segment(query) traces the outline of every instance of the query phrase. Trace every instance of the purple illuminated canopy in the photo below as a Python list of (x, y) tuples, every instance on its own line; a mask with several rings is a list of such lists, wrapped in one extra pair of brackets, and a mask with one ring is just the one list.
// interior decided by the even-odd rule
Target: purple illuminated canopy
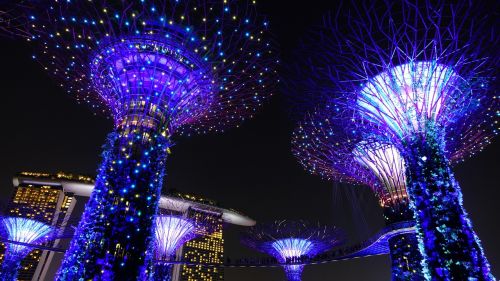
[(186, 242), (196, 237), (197, 236), (196, 229), (196, 222), (180, 216), (170, 215), (161, 215), (156, 218), (155, 240), (156, 258), (159, 259), (169, 259), (174, 255), (176, 250)]
[[(151, 244), (155, 217), (164, 174), (165, 163), (173, 138), (178, 136), (222, 131), (235, 126), (254, 115), (267, 98), (272, 95), (276, 83), (277, 53), (268, 30), (269, 22), (257, 13), (255, 1), (213, 1), (209, 0), (175, 1), (164, 0), (148, 1), (46, 1), (25, 12), (25, 18), (31, 19), (25, 30), (31, 34), (28, 40), (36, 51), (33, 56), (69, 95), (93, 108), (96, 113), (104, 113), (114, 119), (115, 129), (109, 136), (95, 188), (85, 209), (84, 215), (59, 271), (57, 280), (146, 278), (151, 272), (147, 266), (152, 257), (148, 248)], [(127, 236), (121, 235), (123, 231), (129, 232)]]
[(412, 1), (382, 1), (355, 4), (345, 2), (336, 12), (325, 16), (322, 26), (317, 27), (310, 34), (300, 52), (305, 59), (298, 61), (289, 83), (288, 92), (291, 99), (297, 103), (296, 112), (314, 111), (318, 105), (325, 105), (330, 111), (330, 116), (348, 117), (357, 123), (357, 130), (390, 143), (400, 149), (411, 134), (432, 130), (441, 130), (446, 142), (449, 159), (454, 162), (461, 161), (483, 149), (500, 132), (497, 111), (500, 106), (500, 99), (493, 90), (499, 57), (493, 53), (499, 37), (491, 35), (494, 18), (485, 14), (485, 3), (434, 1), (423, 1), (416, 3)]
[(283, 265), (289, 281), (300, 280), (304, 265), (299, 260), (306, 263), (306, 259), (312, 258), (321, 253), (331, 249), (343, 242), (344, 238), (343, 232), (335, 227), (311, 224), (303, 221), (289, 221), (283, 220), (264, 225), (258, 225), (250, 229), (242, 238), (242, 243), (251, 248), (268, 254), (274, 257), (282, 264), (293, 263), (290, 265)]
[(80, 102), (87, 103), (98, 112), (110, 113), (118, 127), (125, 121), (152, 126), (166, 126), (169, 135), (198, 132), (219, 131), (235, 125), (252, 116), (272, 92), (277, 81), (276, 74), (277, 61), (274, 48), (267, 30), (268, 22), (255, 14), (255, 3), (242, 3), (235, 1), (198, 1), (103, 2), (100, 6), (90, 1), (50, 2), (50, 8), (33, 12), (41, 14), (33, 18), (28, 29), (32, 35), (30, 39), (38, 49), (34, 57), (42, 63), (47, 71), (73, 96)]
[[(55, 229), (51, 226), (41, 222), (31, 219), (16, 217), (1, 217), (1, 222), (5, 239), (15, 242), (30, 244), (36, 244), (48, 238), (49, 235), (53, 233)], [(28, 246), (11, 243), (7, 243), (7, 250), (12, 254), (23, 257), (32, 249)]]
[[(315, 28), (301, 52), (305, 60), (299, 60), (295, 75), (301, 78), (292, 80), (291, 94), (299, 97), (301, 108), (312, 112), (310, 120), (305, 121), (299, 129), (297, 141), (299, 147), (297, 155), (310, 170), (340, 177), (355, 178), (350, 172), (359, 173), (361, 167), (371, 170), (380, 181), (389, 186), (396, 186), (403, 181), (399, 167), (405, 166), (406, 189), (416, 221), (425, 279), (468, 279), (473, 278), (492, 280), (489, 265), (480, 242), (462, 205), (462, 194), (450, 166), (483, 149), (499, 131), (499, 116), (500, 101), (495, 91), (497, 71), (500, 59), (496, 51), (500, 37), (496, 35), (496, 18), (485, 2), (457, 1), (383, 1), (345, 2), (336, 12), (325, 17), (321, 27)], [(336, 152), (338, 146), (348, 147), (340, 154), (352, 154), (354, 158), (343, 162), (346, 167), (338, 167)], [(386, 180), (380, 168), (386, 167), (392, 162), (393, 183)], [(347, 137), (330, 130), (333, 122), (345, 130)], [(388, 146), (392, 148), (377, 152), (378, 147)], [(356, 180), (365, 179), (363, 171)], [(359, 150), (360, 143), (367, 149)]]
[(0, 280), (5, 281), (16, 281), (21, 266), (21, 262), (33, 248), (29, 245), (38, 245), (55, 237), (55, 232), (56, 228), (52, 226), (36, 220), (25, 218), (4, 216), (6, 217), (0, 217), (0, 238), (6, 245), (6, 247), (2, 262), (0, 266)]
[(301, 122), (293, 133), (292, 144), (292, 150), (297, 159), (310, 173), (319, 175), (325, 179), (334, 181), (347, 182), (352, 184), (369, 186), (378, 197), (382, 207), (396, 206), (401, 203), (407, 203), (406, 181), (404, 161), (399, 152), (393, 145), (381, 143), (372, 139), (365, 139), (354, 129), (347, 126), (342, 120), (330, 117), (330, 111), (316, 110)]

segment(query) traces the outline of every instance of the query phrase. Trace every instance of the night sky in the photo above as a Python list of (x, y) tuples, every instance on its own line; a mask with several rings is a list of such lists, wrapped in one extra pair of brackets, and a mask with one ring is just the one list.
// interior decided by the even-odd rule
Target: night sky
[[(194, 193), (216, 200), (224, 206), (238, 210), (261, 222), (282, 218), (314, 220), (337, 225), (345, 229), (353, 241), (363, 240), (379, 230), (383, 223), (376, 201), (367, 188), (340, 185), (324, 181), (303, 171), (290, 152), (290, 138), (293, 125), (285, 99), (279, 92), (262, 110), (256, 118), (247, 122), (240, 128), (230, 130), (224, 134), (178, 139), (167, 163), (167, 175), (164, 189), (173, 188), (183, 192)], [(30, 49), (22, 43), (1, 38), (1, 108), (0, 115), (3, 130), (0, 136), (0, 199), (5, 202), (12, 192), (12, 176), (19, 171), (55, 172), (60, 171), (94, 175), (99, 163), (100, 150), (107, 133), (112, 130), (112, 122), (103, 116), (95, 116), (87, 107), (78, 105), (53, 82), (31, 58)], [(500, 139), (480, 154), (455, 168), (456, 176), (462, 187), (465, 204), (490, 261), (494, 275), (500, 277), (500, 226), (498, 218), (500, 211), (500, 184), (497, 179), (500, 168)], [(293, 59), (290, 53), (306, 29), (318, 21), (323, 13), (333, 7), (335, 1), (310, 0), (306, 1), (269, 0), (261, 2), (260, 12), (269, 15), (275, 35), (281, 46), (282, 60), (285, 64)], [(390, 261), (387, 255), (306, 267), (304, 281), (345, 280), (390, 280)], [(258, 269), (226, 269), (225, 276), (227, 281), (284, 280), (284, 274), (280, 268), (262, 268)], [(260, 255), (238, 244), (238, 234), (243, 228), (226, 226), (226, 254), (232, 258)]]

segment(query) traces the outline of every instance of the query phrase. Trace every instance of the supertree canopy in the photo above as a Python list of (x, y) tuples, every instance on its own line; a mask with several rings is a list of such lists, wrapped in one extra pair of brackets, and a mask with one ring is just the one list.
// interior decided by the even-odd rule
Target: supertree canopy
[(343, 232), (336, 227), (332, 227), (310, 224), (303, 221), (277, 221), (266, 225), (258, 225), (252, 228), (243, 235), (242, 243), (251, 248), (268, 254), (272, 256), (282, 263), (288, 280), (293, 281), (300, 281), (305, 263), (310, 259), (319, 254), (333, 248), (343, 242), (344, 238)]
[(453, 175), (450, 163), (462, 160), (484, 148), (498, 132), (499, 99), (496, 95), (496, 70), (499, 59), (495, 49), (498, 44), (498, 33), (494, 30), (498, 23), (493, 14), (480, 3), (468, 1), (374, 1), (351, 7), (341, 7), (336, 13), (325, 18), (323, 27), (316, 29), (305, 52), (309, 52), (298, 70), (302, 78), (293, 88), (308, 104), (324, 104), (330, 111), (332, 116), (342, 116), (346, 123), (355, 123), (354, 129), (366, 139), (374, 139), (383, 144), (390, 144), (399, 151), (404, 161), (407, 192), (416, 218), (419, 242), (422, 249), (424, 272), (428, 280), (492, 280), (489, 265), (478, 238), (462, 205), (461, 190)]
[(148, 274), (147, 265), (153, 254), (148, 250), (153, 240), (153, 219), (157, 209), (166, 159), (173, 137), (197, 133), (220, 132), (229, 127), (236, 126), (253, 115), (271, 93), (277, 80), (275, 73), (276, 57), (268, 31), (268, 22), (256, 14), (255, 1), (200, 0), (104, 1), (47, 1), (46, 5), (38, 5), (29, 18), (34, 18), (27, 29), (33, 34), (29, 39), (38, 51), (34, 56), (68, 93), (82, 103), (88, 104), (97, 112), (107, 113), (114, 119), (115, 131), (109, 135), (93, 193), (87, 205), (81, 222), (59, 271), (58, 280), (74, 280), (99, 278), (107, 280), (143, 279)]
[[(186, 242), (195, 238), (199, 233), (195, 231), (200, 225), (201, 221), (194, 222), (194, 220), (183, 217), (179, 215), (161, 215), (156, 218), (155, 239), (155, 255), (157, 260), (168, 260), (174, 257), (176, 250)], [(155, 280), (170, 280), (171, 274), (171, 264), (159, 264), (157, 263), (155, 267)]]
[(10, 37), (29, 37), (30, 33), (26, 32), (25, 26), (30, 20), (23, 11), (28, 11), (33, 4), (38, 4), (38, 0), (0, 0), (0, 35)]
[(0, 217), (1, 231), (1, 235), (4, 240), (3, 242), (6, 243), (6, 250), (4, 254), (4, 258), (0, 270), (0, 280), (5, 281), (13, 281), (17, 280), (17, 275), (21, 265), (21, 261), (28, 255), (32, 248), (25, 244), (39, 244), (49, 239), (51, 235), (55, 233), (55, 228), (44, 223), (31, 219), (16, 217)]
[[(328, 180), (346, 182), (356, 185), (368, 185), (378, 197), (387, 224), (395, 226), (405, 222), (414, 220), (412, 210), (410, 209), (406, 187), (405, 168), (404, 161), (399, 152), (395, 147), (389, 144), (384, 144), (371, 139), (363, 139), (362, 135), (345, 124), (345, 120), (333, 118), (329, 110), (316, 110), (305, 118), (293, 133), (292, 148), (294, 154), (305, 169)], [(392, 280), (423, 280), (424, 276), (421, 264), (422, 257), (420, 251), (416, 234), (412, 233), (402, 233), (393, 237), (388, 241), (392, 264)]]
[(155, 240), (156, 248), (156, 259), (169, 258), (174, 254), (176, 250), (186, 242), (194, 238), (196, 235), (194, 231), (196, 227), (194, 223), (188, 219), (177, 216), (169, 215), (163, 215), (156, 218)]

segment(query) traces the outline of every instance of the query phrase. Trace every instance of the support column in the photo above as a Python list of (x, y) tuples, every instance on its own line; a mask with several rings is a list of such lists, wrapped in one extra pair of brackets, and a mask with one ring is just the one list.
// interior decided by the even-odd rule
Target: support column
[(57, 280), (63, 281), (90, 280), (145, 280), (150, 273), (148, 265), (152, 255), (150, 246), (153, 241), (154, 217), (157, 211), (162, 185), (168, 146), (168, 138), (164, 135), (160, 134), (161, 130), (156, 130), (143, 126), (124, 126), (108, 136), (108, 141), (104, 148), (102, 163), (99, 169), (95, 188), (86, 207), (81, 221), (61, 266), (58, 273)]
[(406, 162), (407, 188), (416, 217), (418, 236), (424, 260), (424, 270), (427, 280), (494, 280), (479, 240), (463, 207), (461, 190), (453, 175), (449, 162), (444, 153), (444, 142), (432, 129), (407, 141), (406, 149), (403, 153)]
[(23, 258), (23, 256), (18, 256), (11, 253), (8, 248), (9, 247), (7, 244), (6, 250), (4, 254), (4, 259), (1, 264), (0, 269), (0, 281), (16, 281), (17, 279), (18, 274), (21, 267), (21, 262)]

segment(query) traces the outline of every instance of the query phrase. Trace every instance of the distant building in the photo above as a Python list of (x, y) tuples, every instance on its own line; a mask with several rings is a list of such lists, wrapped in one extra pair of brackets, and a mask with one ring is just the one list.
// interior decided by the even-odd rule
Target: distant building
[[(179, 249), (178, 254), (184, 261), (217, 264), (222, 264), (224, 259), (223, 218), (224, 209), (221, 209), (215, 201), (210, 200), (191, 195), (179, 193), (174, 191), (169, 194), (169, 196), (177, 197), (187, 201), (198, 204), (197, 206), (193, 206), (186, 212), (186, 216), (195, 220), (211, 221), (208, 227), (196, 230), (200, 235), (200, 237), (187, 242), (184, 246)], [(173, 271), (173, 281), (220, 281), (224, 280), (224, 273), (222, 268), (185, 265), (176, 265)]]
[[(39, 220), (49, 224), (56, 224), (61, 223), (69, 219), (75, 205), (76, 200), (72, 191), (68, 190), (67, 185), (93, 184), (92, 178), (84, 176), (61, 173), (54, 174), (21, 172), (13, 179), (14, 189), (13, 196), (7, 204), (6, 214), (12, 216), (30, 218)], [(35, 249), (22, 261), (22, 267), (18, 277), (18, 281), (43, 280), (49, 280), (45, 278), (48, 269), (54, 257), (54, 253)], [(3, 254), (5, 250), (4, 244), (0, 244), (0, 260), (3, 260)], [(57, 246), (60, 241), (56, 240), (49, 246)]]
[[(52, 174), (22, 172), (14, 178), (14, 195), (8, 207), (9, 212), (14, 215), (40, 219), (48, 223), (60, 222), (70, 218), (80, 217), (84, 206), (94, 187), (94, 180), (89, 177), (62, 173)], [(215, 264), (222, 264), (224, 256), (223, 224), (228, 223), (243, 226), (253, 226), (257, 222), (234, 210), (222, 208), (214, 201), (197, 196), (172, 191), (167, 195), (161, 197), (159, 205), (160, 210), (176, 211), (192, 218), (203, 217), (214, 222), (209, 227), (196, 230), (202, 233), (201, 237), (188, 242), (177, 252), (178, 256), (188, 261)], [(22, 263), (23, 268), (19, 275), (19, 281), (46, 281), (53, 280), (63, 254), (39, 250), (34, 250)], [(176, 265), (173, 270), (173, 281), (220, 281), (225, 279), (222, 268), (196, 266)], [(69, 241), (54, 241), (50, 246), (64, 248), (69, 245)]]

